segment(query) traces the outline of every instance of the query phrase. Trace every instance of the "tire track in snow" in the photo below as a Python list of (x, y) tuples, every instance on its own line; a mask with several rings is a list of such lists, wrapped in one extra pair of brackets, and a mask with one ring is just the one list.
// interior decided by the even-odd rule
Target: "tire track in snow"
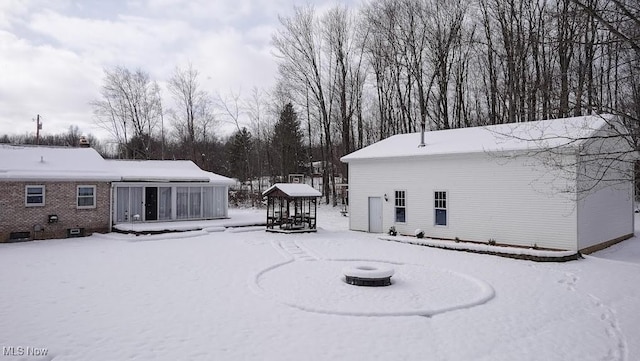
[[(285, 239), (271, 240), (271, 245), (285, 259), (258, 272), (248, 278), (249, 289), (256, 294), (267, 299), (304, 311), (323, 314), (342, 315), (346, 316), (383, 317), (419, 316), (430, 317), (441, 313), (468, 308), (486, 303), (495, 296), (495, 291), (488, 283), (470, 276), (448, 270), (439, 270), (442, 274), (453, 278), (454, 283), (464, 282), (459, 291), (468, 296), (469, 300), (443, 304), (429, 299), (422, 299), (416, 294), (409, 292), (409, 297), (415, 296), (416, 302), (428, 302), (417, 307), (404, 307), (406, 300), (388, 300), (389, 296), (382, 297), (377, 308), (364, 310), (360, 309), (354, 309), (351, 304), (332, 304), (328, 305), (319, 303), (315, 295), (308, 299), (299, 299), (300, 294), (292, 298), (286, 290), (304, 288), (294, 282), (293, 287), (288, 286), (284, 289), (262, 284), (261, 280), (265, 274), (283, 267), (294, 264), (301, 265), (306, 264), (312, 267), (312, 271), (305, 266), (301, 269), (295, 267), (297, 274), (301, 273), (303, 278), (315, 277), (320, 283), (315, 283), (312, 288), (306, 290), (311, 294), (316, 294), (319, 288), (325, 287), (328, 294), (333, 294), (336, 289), (333, 280), (327, 281), (326, 274), (334, 274), (336, 270), (329, 264), (348, 262), (371, 262), (390, 263), (402, 268), (423, 267), (422, 265), (407, 264), (402, 262), (391, 262), (383, 260), (359, 259), (336, 259), (323, 257), (293, 239)], [(422, 294), (426, 294), (428, 290), (434, 290), (424, 285), (430, 279), (414, 280), (409, 284)], [(358, 288), (347, 288), (346, 298), (358, 297)], [(315, 274), (313, 270), (325, 268), (329, 266), (332, 271), (321, 275)], [(415, 276), (425, 274), (424, 270), (410, 272)], [(295, 262), (298, 261), (315, 261), (312, 266), (309, 262)], [(346, 297), (338, 296), (336, 302)], [(343, 294), (346, 290), (337, 288)], [(469, 295), (469, 287), (474, 288)], [(394, 306), (393, 302), (401, 302)], [(371, 300), (366, 302), (370, 306)]]
[(314, 261), (320, 258), (312, 254), (308, 249), (304, 249), (294, 240), (278, 240), (271, 243), (279, 252), (283, 252), (287, 255), (292, 257), (294, 260), (309, 261)]
[[(279, 253), (285, 258), (285, 261), (277, 263), (249, 277), (248, 284), (250, 290), (259, 295), (267, 296), (268, 292), (261, 287), (260, 288), (259, 281), (260, 277), (265, 273), (279, 267), (297, 260), (308, 261), (312, 261), (319, 260), (319, 257), (312, 255), (310, 251), (302, 248), (293, 240), (272, 240), (271, 244), (275, 249)], [(272, 296), (267, 298), (276, 299)]]

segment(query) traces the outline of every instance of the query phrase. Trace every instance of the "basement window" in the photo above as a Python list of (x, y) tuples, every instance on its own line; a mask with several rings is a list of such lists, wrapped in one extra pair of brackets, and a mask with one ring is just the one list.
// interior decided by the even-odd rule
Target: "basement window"
[(81, 209), (92, 208), (96, 208), (96, 191), (95, 193), (96, 187), (94, 186), (86, 185), (82, 185), (77, 187), (77, 208)]
[(447, 226), (447, 191), (436, 191), (434, 194), (434, 198), (435, 202), (434, 206), (435, 212), (435, 225), (440, 226)]
[(395, 191), (395, 223), (406, 223), (406, 191)]
[(27, 207), (34, 206), (45, 206), (45, 186), (41, 185), (27, 185), (25, 188), (25, 204)]

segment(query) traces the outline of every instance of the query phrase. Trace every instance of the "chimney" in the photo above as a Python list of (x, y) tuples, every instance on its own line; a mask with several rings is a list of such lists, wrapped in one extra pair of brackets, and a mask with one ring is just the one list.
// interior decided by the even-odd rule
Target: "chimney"
[(420, 143), (418, 146), (419, 148), (424, 147), (425, 147), (425, 122), (422, 122), (421, 125)]
[(78, 146), (82, 148), (88, 148), (90, 147), (90, 143), (86, 138), (85, 136), (81, 136), (78, 143)]

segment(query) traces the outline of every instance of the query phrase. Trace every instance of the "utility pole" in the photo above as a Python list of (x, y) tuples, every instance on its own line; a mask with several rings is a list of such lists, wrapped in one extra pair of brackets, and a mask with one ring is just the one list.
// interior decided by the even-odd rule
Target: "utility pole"
[(42, 129), (42, 124), (40, 121), (40, 116), (41, 115), (37, 114), (36, 122), (37, 122), (36, 140), (36, 145), (39, 145), (40, 130)]
[(162, 106), (162, 101), (160, 98), (159, 103), (160, 108), (161, 124), (161, 159), (164, 160), (165, 137), (164, 130), (164, 120)]

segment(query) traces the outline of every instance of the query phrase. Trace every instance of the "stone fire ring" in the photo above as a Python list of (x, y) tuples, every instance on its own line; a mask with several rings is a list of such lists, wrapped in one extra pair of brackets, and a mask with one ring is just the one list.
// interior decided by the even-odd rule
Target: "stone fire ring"
[(391, 285), (391, 278), (394, 273), (394, 269), (390, 267), (378, 266), (365, 264), (363, 265), (358, 265), (351, 267), (344, 268), (343, 271), (346, 283), (353, 285), (374, 287), (381, 286), (387, 286)]

